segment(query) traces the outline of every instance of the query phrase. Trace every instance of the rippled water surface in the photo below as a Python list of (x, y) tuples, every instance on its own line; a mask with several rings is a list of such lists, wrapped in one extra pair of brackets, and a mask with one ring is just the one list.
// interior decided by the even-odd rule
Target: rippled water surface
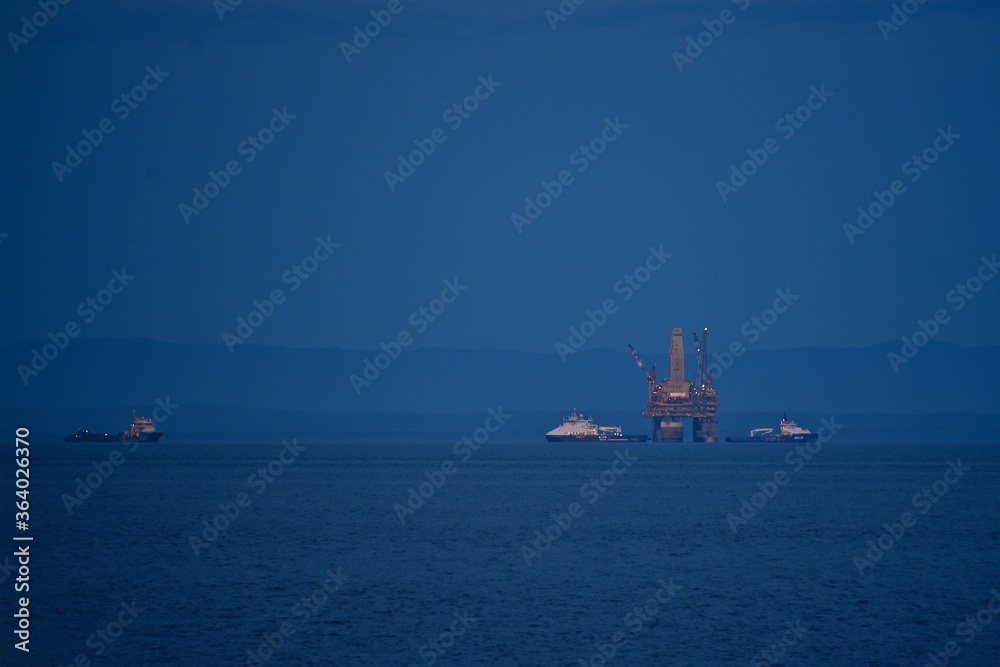
[(642, 665), (791, 665), (921, 665), (953, 639), (959, 651), (952, 665), (1000, 665), (1000, 619), (987, 609), (1000, 585), (1000, 447), (976, 445), (868, 445), (832, 442), (801, 458), (787, 446), (486, 444), (479, 452), (453, 452), (451, 444), (306, 443), (302, 452), (287, 451), (276, 441), (249, 445), (157, 443), (123, 454), (124, 462), (87, 498), (67, 512), (66, 503), (111, 445), (32, 445), (31, 654), (12, 649), (13, 576), (4, 573), (3, 664), (79, 665), (602, 665)]

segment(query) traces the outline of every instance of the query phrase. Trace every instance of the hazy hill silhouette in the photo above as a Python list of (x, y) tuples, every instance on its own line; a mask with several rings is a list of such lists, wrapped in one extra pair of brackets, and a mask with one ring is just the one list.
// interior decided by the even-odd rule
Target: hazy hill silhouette
[[(449, 413), (472, 411), (499, 403), (520, 410), (568, 410), (574, 407), (642, 411), (647, 386), (627, 350), (581, 350), (562, 363), (557, 355), (495, 350), (408, 349), (357, 394), (349, 378), (353, 374), (363, 377), (365, 358), (374, 360), (375, 352), (334, 349), (290, 349), (244, 345), (231, 354), (224, 345), (181, 345), (142, 340), (76, 339), (25, 387), (15, 367), (29, 364), (32, 348), (41, 348), (41, 340), (0, 348), (4, 368), (3, 393), (6, 407), (73, 408), (147, 403), (166, 396), (186, 405), (214, 405), (303, 411)], [(995, 382), (1000, 365), (1000, 346), (964, 347), (932, 342), (895, 374), (885, 358), (893, 343), (858, 349), (808, 349), (748, 351), (715, 379), (723, 412), (763, 412), (779, 410), (818, 412), (916, 414), (947, 411), (1000, 414), (1000, 390)], [(646, 354), (663, 373), (667, 367), (667, 353)], [(688, 378), (693, 371), (694, 354), (687, 354)]]
[[(344, 437), (419, 438), (470, 431), (481, 423), (486, 409), (499, 407), (518, 415), (499, 438), (533, 438), (558, 424), (559, 418), (575, 407), (593, 414), (601, 423), (621, 424), (630, 432), (649, 433), (648, 421), (641, 416), (647, 387), (628, 351), (583, 350), (562, 363), (557, 355), (491, 350), (406, 349), (358, 396), (348, 377), (362, 374), (366, 358), (374, 360), (375, 352), (334, 349), (288, 349), (244, 345), (231, 354), (224, 345), (180, 345), (141, 340), (77, 339), (24, 387), (16, 370), (42, 342), (30, 342), (0, 348), (5, 369), (1, 420), (5, 427), (26, 421), (54, 438), (80, 427), (118, 431), (126, 426), (132, 409), (150, 414), (159, 398), (182, 406), (165, 429), (175, 437), (188, 433), (216, 434), (222, 439), (233, 433), (268, 439), (311, 433), (334, 433)], [(893, 344), (854, 349), (751, 350), (718, 376), (722, 435), (743, 432), (755, 426), (773, 426), (784, 411), (814, 429), (825, 415), (847, 416), (850, 437), (880, 440), (995, 440), (1000, 438), (1000, 394), (995, 381), (1000, 364), (1000, 348), (931, 343), (896, 374), (885, 359)], [(666, 352), (645, 355), (662, 370), (668, 366)], [(687, 355), (687, 377), (692, 376), (694, 357)]]

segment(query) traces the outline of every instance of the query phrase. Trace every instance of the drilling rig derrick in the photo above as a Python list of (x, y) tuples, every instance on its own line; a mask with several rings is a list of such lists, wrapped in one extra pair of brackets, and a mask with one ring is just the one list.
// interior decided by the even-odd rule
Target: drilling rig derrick
[(646, 376), (648, 385), (648, 401), (643, 415), (652, 419), (652, 440), (663, 442), (682, 442), (684, 438), (682, 418), (693, 418), (693, 438), (695, 442), (714, 442), (718, 440), (717, 408), (717, 395), (713, 386), (707, 358), (708, 328), (704, 329), (700, 341), (696, 332), (697, 367), (694, 381), (684, 379), (684, 354), (681, 328), (674, 328), (671, 336), (669, 376), (657, 383), (654, 374), (646, 374), (643, 362), (633, 347), (629, 346), (640, 368)]

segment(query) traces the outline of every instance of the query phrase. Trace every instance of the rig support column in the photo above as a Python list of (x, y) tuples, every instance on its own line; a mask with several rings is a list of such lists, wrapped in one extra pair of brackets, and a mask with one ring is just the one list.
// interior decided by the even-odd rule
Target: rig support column
[(652, 421), (652, 438), (654, 442), (684, 442), (684, 434), (683, 423), (672, 418), (668, 417), (654, 417)]
[(718, 442), (718, 422), (712, 418), (702, 418), (696, 417), (692, 419), (693, 425), (693, 442)]

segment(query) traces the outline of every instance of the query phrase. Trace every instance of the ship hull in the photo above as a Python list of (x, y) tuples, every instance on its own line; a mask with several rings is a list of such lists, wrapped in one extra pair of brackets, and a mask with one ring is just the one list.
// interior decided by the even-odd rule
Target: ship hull
[(98, 434), (94, 433), (72, 434), (64, 437), (64, 442), (91, 442), (100, 443), (123, 442), (158, 442), (164, 433), (155, 431), (132, 435), (127, 433), (109, 434)]
[(645, 442), (649, 437), (645, 435), (632, 435), (610, 436), (586, 435), (546, 435), (547, 442), (623, 442)]
[(781, 435), (772, 435), (760, 437), (727, 437), (725, 442), (742, 443), (762, 442), (773, 443), (784, 443), (788, 442), (799, 443), (806, 443), (818, 440), (818, 434), (810, 433), (811, 434)]

